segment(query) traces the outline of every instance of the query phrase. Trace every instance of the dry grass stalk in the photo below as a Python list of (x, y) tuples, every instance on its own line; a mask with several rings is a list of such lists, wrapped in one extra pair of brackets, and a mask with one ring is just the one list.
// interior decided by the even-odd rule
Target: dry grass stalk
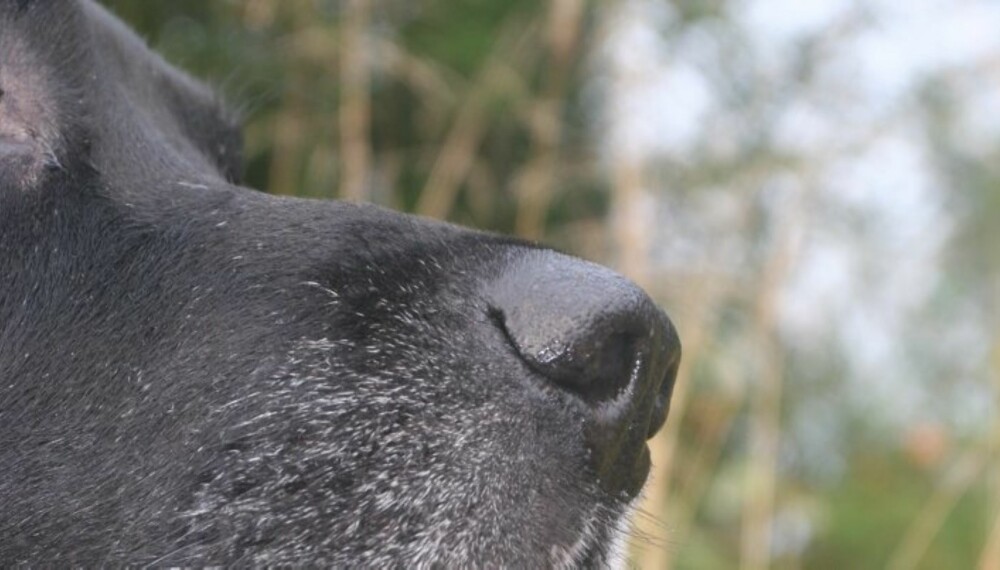
[(674, 475), (674, 466), (678, 453), (680, 441), (680, 430), (688, 405), (688, 398), (691, 388), (691, 372), (708, 344), (708, 333), (715, 328), (711, 325), (722, 291), (712, 283), (709, 278), (701, 282), (684, 288), (689, 298), (679, 304), (687, 309), (677, 319), (677, 328), (683, 332), (683, 355), (677, 378), (666, 425), (649, 443), (654, 472), (644, 494), (639, 510), (653, 516), (635, 520), (634, 534), (638, 540), (633, 541), (632, 547), (640, 568), (669, 569), (673, 562), (672, 551), (667, 547), (677, 529), (662, 523)]
[(461, 186), (470, 172), (481, 140), (486, 131), (489, 118), (487, 104), (498, 91), (519, 90), (523, 85), (519, 72), (526, 56), (528, 40), (536, 34), (535, 26), (519, 21), (514, 21), (505, 27), (492, 52), (471, 86), (459, 108), (456, 118), (439, 151), (427, 182), (421, 193), (416, 209), (418, 214), (441, 219), (447, 218), (453, 207)]
[(986, 545), (983, 549), (983, 553), (979, 556), (979, 570), (995, 570), (1000, 567), (1000, 515), (998, 515), (993, 522), (993, 526), (986, 541)]
[(777, 467), (781, 430), (781, 404), (785, 380), (784, 353), (778, 333), (777, 323), (781, 289), (797, 257), (803, 228), (807, 227), (805, 201), (805, 188), (812, 186), (806, 182), (789, 200), (785, 211), (779, 211), (779, 225), (774, 229), (778, 234), (770, 256), (763, 267), (759, 284), (756, 289), (753, 331), (758, 356), (757, 381), (750, 391), (750, 441), (741, 542), (741, 568), (749, 570), (763, 570), (770, 567), (773, 524), (778, 483)]
[[(291, 79), (291, 85), (284, 93), (284, 103), (274, 118), (274, 137), (273, 150), (269, 171), (268, 190), (273, 193), (289, 195), (297, 193), (298, 188), (300, 163), (307, 130), (303, 119), (306, 115), (306, 105), (299, 87), (299, 78), (305, 73), (301, 62), (292, 61), (292, 71), (289, 75)], [(299, 10), (290, 10), (290, 16), (298, 28), (302, 21), (303, 12)], [(275, 12), (267, 12), (267, 18), (275, 18)]]
[(890, 570), (908, 570), (916, 567), (922, 557), (943, 525), (947, 517), (961, 498), (980, 477), (987, 464), (986, 455), (983, 448), (975, 448), (967, 451), (956, 460), (950, 463), (951, 467), (912, 523), (894, 552), (887, 567)]
[(979, 560), (978, 565), (978, 570), (995, 570), (1000, 569), (1000, 516), (997, 516), (994, 521), (992, 529), (990, 529), (987, 541)]
[(431, 123), (437, 124), (443, 121), (449, 110), (456, 105), (456, 90), (453, 85), (462, 83), (458, 78), (436, 62), (410, 53), (398, 43), (382, 38), (371, 38), (379, 56), (379, 63), (384, 69), (386, 73), (409, 87), (420, 100), (423, 110), (431, 115)]
[[(1000, 570), (1000, 416), (995, 418), (987, 455), (992, 458), (993, 464), (987, 467), (988, 471), (992, 476), (988, 482), (988, 489), (991, 493), (991, 502), (993, 521), (988, 527), (988, 532), (983, 551), (980, 555), (978, 566), (980, 570)], [(1000, 336), (991, 351), (990, 371), (994, 386), (995, 409), (1000, 411)], [(1000, 284), (996, 287), (997, 297), (1000, 297)], [(998, 298), (995, 306), (1000, 306), (1000, 298)]]
[(540, 97), (535, 103), (529, 124), (532, 136), (531, 159), (517, 178), (518, 211), (515, 226), (516, 233), (525, 238), (540, 239), (544, 233), (545, 217), (551, 203), (557, 171), (559, 145), (562, 134), (562, 119), (572, 70), (578, 52), (579, 40), (586, 3), (582, 0), (551, 0), (549, 7), (547, 38), (549, 57)]
[(369, 49), (366, 40), (370, 17), (370, 0), (347, 0), (342, 27), (342, 40), (340, 73), (341, 85), (341, 100), (339, 112), (342, 163), (340, 193), (341, 197), (353, 201), (366, 201), (368, 197), (368, 181), (371, 158), (370, 125), (371, 108), (370, 93), (370, 67), (367, 56)]
[[(684, 462), (697, 461), (695, 468), (703, 477), (697, 478), (693, 473), (685, 486), (679, 489), (672, 483), (677, 474), (674, 467), (680, 459), (681, 428), (689, 407), (688, 391), (693, 389), (690, 371), (714, 343), (708, 336), (716, 330), (717, 318), (722, 306), (735, 299), (753, 296), (742, 283), (708, 269), (716, 262), (706, 258), (704, 269), (696, 273), (698, 277), (678, 287), (690, 297), (674, 303), (694, 317), (681, 318), (679, 325), (684, 344), (684, 355), (675, 393), (671, 403), (671, 415), (661, 435), (651, 443), (656, 469), (653, 493), (646, 502), (647, 508), (662, 513), (669, 522), (671, 532), (677, 541), (683, 542), (693, 524), (698, 505), (707, 491), (722, 457), (725, 434), (743, 406), (746, 393), (746, 381), (736, 381), (736, 393), (730, 395), (726, 403), (727, 410), (713, 420), (717, 425), (717, 439), (700, 447), (703, 452), (697, 459), (683, 458)], [(758, 164), (737, 175), (733, 180), (734, 188), (758, 188), (773, 170)], [(737, 225), (732, 231), (738, 235), (745, 235), (749, 230), (756, 193), (744, 191)], [(657, 553), (647, 552), (641, 567), (647, 568), (668, 569), (673, 567), (675, 560), (671, 551), (663, 549)]]
[[(704, 435), (694, 443), (697, 449), (693, 457), (686, 457), (684, 462), (692, 464), (688, 474), (671, 494), (669, 501), (673, 531), (679, 541), (685, 541), (692, 526), (700, 505), (706, 496), (718, 470), (724, 446), (729, 437), (746, 397), (746, 383), (743, 378), (733, 378), (730, 382), (735, 389), (731, 392), (712, 396), (718, 407), (707, 419), (702, 413), (701, 421), (705, 422), (702, 431)], [(713, 345), (708, 342), (704, 351), (710, 353)], [(708, 323), (708, 330), (714, 330), (714, 326)]]

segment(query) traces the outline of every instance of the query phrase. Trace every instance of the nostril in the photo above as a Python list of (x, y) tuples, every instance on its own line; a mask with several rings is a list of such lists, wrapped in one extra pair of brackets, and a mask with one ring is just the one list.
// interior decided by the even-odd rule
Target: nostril
[(505, 314), (500, 308), (489, 307), (489, 316), (521, 359), (533, 370), (563, 389), (573, 393), (589, 404), (594, 405), (617, 398), (632, 382), (640, 367), (639, 336), (631, 332), (600, 327), (571, 336), (556, 338), (542, 348), (528, 346), (509, 331)]
[(614, 399), (625, 390), (631, 381), (638, 363), (636, 350), (637, 340), (635, 336), (627, 333), (615, 332), (604, 336), (599, 332), (594, 337), (590, 346), (581, 346), (576, 348), (577, 353), (565, 355), (565, 364), (557, 362), (549, 376), (563, 387), (578, 394), (587, 402), (593, 404)]

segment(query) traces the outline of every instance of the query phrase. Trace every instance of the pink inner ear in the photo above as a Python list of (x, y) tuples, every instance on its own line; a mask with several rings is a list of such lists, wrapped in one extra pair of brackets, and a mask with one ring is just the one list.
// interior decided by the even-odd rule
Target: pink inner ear
[(7, 34), (0, 41), (0, 136), (9, 142), (14, 141), (29, 143), (42, 149), (51, 148), (58, 139), (58, 114), (55, 103), (56, 85), (51, 76), (52, 72), (17, 34)]
[[(0, 85), (0, 148), (0, 170), (4, 170), (3, 178), (22, 186), (28, 186), (36, 180), (43, 164), (44, 143), (37, 138), (37, 134), (32, 132), (22, 102), (13, 97), (12, 91)], [(0, 79), (7, 74), (0, 71)]]
[(56, 154), (59, 138), (58, 114), (53, 91), (54, 85), (47, 67), (41, 64), (24, 43), (12, 34), (0, 39), (0, 169), (5, 170), (5, 179), (18, 181), (22, 185), (30, 184), (37, 180), (46, 163), (57, 162)]
[(0, 93), (0, 140), (3, 140), (6, 144), (28, 142), (30, 138), (30, 133), (27, 127), (27, 122), (18, 108), (18, 103), (7, 91), (3, 90)]
[(0, 69), (0, 137), (12, 141), (26, 142), (36, 141), (43, 147), (56, 139), (55, 112), (49, 103), (50, 98), (42, 87), (43, 79), (39, 77), (32, 77), (30, 73), (18, 74), (16, 69)]

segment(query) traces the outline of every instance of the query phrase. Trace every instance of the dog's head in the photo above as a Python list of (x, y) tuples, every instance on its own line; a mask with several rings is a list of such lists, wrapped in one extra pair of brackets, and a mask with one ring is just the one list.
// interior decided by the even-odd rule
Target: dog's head
[(668, 319), (636, 286), (609, 270), (538, 246), (361, 205), (271, 197), (239, 186), (239, 128), (208, 90), (159, 58), (112, 16), (87, 0), (0, 0), (0, 472), (0, 560), (178, 564), (310, 562), (337, 565), (481, 564), (528, 567), (602, 564), (650, 469), (646, 441), (665, 420), (679, 356), (678, 339)]

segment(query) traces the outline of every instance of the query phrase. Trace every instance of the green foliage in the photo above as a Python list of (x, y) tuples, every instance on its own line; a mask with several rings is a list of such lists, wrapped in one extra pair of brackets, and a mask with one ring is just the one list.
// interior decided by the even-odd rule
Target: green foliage
[(487, 0), (431, 0), (422, 2), (411, 19), (398, 30), (399, 38), (411, 51), (461, 74), (470, 80), (481, 68), (482, 64), (491, 54), (497, 39), (514, 20), (529, 21), (539, 9), (541, 4), (533, 0), (513, 0), (502, 2)]
[[(512, 232), (516, 215), (514, 187), (527, 162), (532, 138), (526, 121), (545, 72), (546, 58), (532, 55), (544, 51), (537, 22), (545, 16), (545, 5), (533, 1), (443, 0), (406, 4), (374, 1), (370, 58), (373, 62), (370, 141), (374, 157), (371, 199), (410, 212), (417, 206), (443, 145), (466, 106), (480, 107), (476, 130), (482, 135), (472, 140), (473, 172), (459, 182), (459, 191), (449, 208), (452, 219), (490, 229)], [(203, 2), (185, 0), (167, 3), (107, 2), (108, 6), (131, 24), (166, 58), (219, 87), (228, 101), (246, 114), (246, 183), (275, 193), (317, 197), (336, 197), (340, 171), (337, 109), (340, 103), (340, 3), (292, 2)], [(596, 199), (554, 201), (551, 216), (560, 222), (601, 217), (606, 207), (606, 184), (597, 183)], [(582, 136), (565, 139), (564, 160), (573, 162), (589, 152)], [(377, 63), (389, 48), (405, 60), (390, 67)], [(595, 188), (591, 177), (582, 183)], [(263, 16), (255, 13), (264, 4)], [(565, 194), (562, 184), (557, 197)]]

